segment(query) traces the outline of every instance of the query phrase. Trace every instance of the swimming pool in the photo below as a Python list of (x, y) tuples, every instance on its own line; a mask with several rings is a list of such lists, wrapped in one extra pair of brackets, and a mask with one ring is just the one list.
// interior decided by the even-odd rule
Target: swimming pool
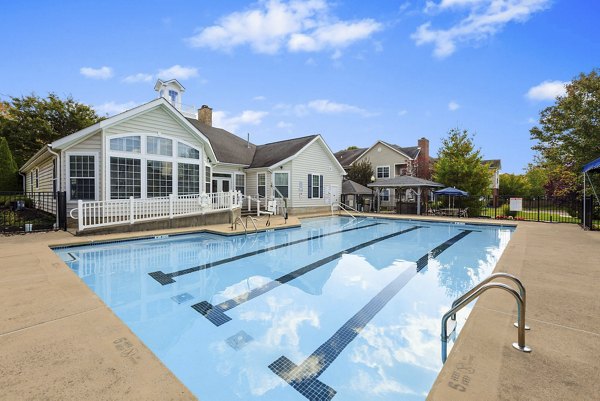
[[(66, 263), (201, 401), (256, 400), (424, 400), (441, 367), (440, 319), (453, 300), (491, 273), (510, 238), (513, 228), (505, 227), (384, 219), (350, 219), (342, 216), (302, 220), (302, 227), (229, 237), (203, 233), (114, 242), (53, 249)], [(470, 310), (465, 308), (458, 316), (459, 331)]]

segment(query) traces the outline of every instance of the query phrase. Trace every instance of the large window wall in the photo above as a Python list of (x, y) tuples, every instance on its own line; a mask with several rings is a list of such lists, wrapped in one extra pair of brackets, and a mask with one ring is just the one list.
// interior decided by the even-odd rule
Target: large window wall
[(202, 152), (200, 148), (171, 137), (154, 133), (132, 133), (107, 137), (107, 195), (108, 199), (144, 198), (163, 197), (172, 193), (180, 195), (196, 194), (200, 193), (203, 180), (202, 157)]

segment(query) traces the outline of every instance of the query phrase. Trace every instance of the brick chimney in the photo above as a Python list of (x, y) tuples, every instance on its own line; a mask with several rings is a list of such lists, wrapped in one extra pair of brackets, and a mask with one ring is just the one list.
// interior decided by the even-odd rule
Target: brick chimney
[(417, 175), (419, 178), (430, 179), (431, 177), (430, 161), (429, 150), (429, 139), (423, 137), (418, 140), (418, 147), (421, 149), (417, 158), (417, 162), (418, 170)]
[(212, 108), (211, 108), (206, 105), (202, 105), (200, 109), (198, 109), (198, 120), (203, 123), (209, 126), (212, 126)]

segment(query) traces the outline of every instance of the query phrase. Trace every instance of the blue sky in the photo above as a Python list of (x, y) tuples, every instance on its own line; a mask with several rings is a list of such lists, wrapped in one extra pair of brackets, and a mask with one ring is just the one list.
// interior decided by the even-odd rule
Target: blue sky
[(320, 132), (334, 152), (352, 145), (366, 147), (381, 139), (404, 146), (414, 146), (422, 135), (430, 139), (433, 156), (449, 129), (459, 127), (475, 133), (475, 142), (486, 158), (502, 158), (503, 171), (518, 173), (533, 159), (529, 129), (536, 123), (540, 110), (550, 105), (571, 78), (599, 66), (600, 44), (600, 2), (589, 0), (533, 0), (331, 1), (179, 1), (147, 0), (143, 1), (24, 1), (3, 3), (3, 22), (0, 28), (0, 47), (4, 54), (0, 67), (0, 96), (35, 94), (43, 96), (52, 91), (92, 105), (103, 114), (111, 114), (154, 99), (153, 85), (157, 77), (179, 79), (186, 88), (182, 102), (198, 107), (204, 103), (214, 108), (216, 124), (244, 137), (249, 133), (252, 141), (257, 144)]

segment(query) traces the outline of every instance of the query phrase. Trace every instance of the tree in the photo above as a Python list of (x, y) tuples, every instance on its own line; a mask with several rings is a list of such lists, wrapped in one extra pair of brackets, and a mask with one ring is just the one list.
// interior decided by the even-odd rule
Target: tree
[(18, 171), (17, 165), (13, 157), (7, 142), (5, 138), (0, 137), (0, 191), (14, 191), (19, 189), (19, 181), (17, 173)]
[(517, 196), (521, 197), (529, 195), (529, 183), (524, 175), (520, 175), (504, 173), (500, 175), (499, 194), (505, 196)]
[(546, 193), (546, 186), (548, 182), (548, 175), (546, 170), (538, 166), (530, 164), (527, 168), (525, 175), (526, 180), (528, 185), (528, 196), (535, 197), (544, 196)]
[(348, 179), (358, 183), (365, 186), (371, 182), (371, 178), (374, 174), (373, 167), (368, 159), (363, 159), (353, 164), (347, 171), (348, 175)]
[(346, 150), (355, 150), (360, 149), (356, 146), (352, 145), (353, 146), (349, 146)]
[(545, 108), (540, 114), (539, 126), (534, 127), (530, 130), (531, 138), (538, 141), (532, 148), (538, 152), (538, 164), (546, 170), (549, 178), (547, 189), (550, 195), (563, 196), (576, 193), (580, 186), (580, 181), (577, 177), (585, 163), (600, 157), (600, 69), (594, 69), (587, 75), (582, 73), (570, 83), (566, 85), (566, 95), (557, 97), (555, 105)]
[(466, 130), (453, 129), (448, 132), (448, 137), (442, 140), (442, 146), (438, 152), (438, 159), (434, 166), (433, 176), (433, 180), (441, 183), (447, 186), (455, 187), (467, 191), (470, 195), (477, 196), (489, 194), (490, 190), (491, 174), (488, 164), (482, 164), (482, 157), (479, 149), (475, 149), (472, 138)]
[(20, 97), (11, 97), (10, 102), (2, 102), (0, 117), (0, 136), (5, 137), (12, 152), (16, 163), (20, 166), (38, 151), (42, 146), (87, 127), (101, 120), (92, 108), (76, 101), (71, 96), (61, 100), (55, 93), (51, 93), (45, 98), (41, 98), (34, 95)]

